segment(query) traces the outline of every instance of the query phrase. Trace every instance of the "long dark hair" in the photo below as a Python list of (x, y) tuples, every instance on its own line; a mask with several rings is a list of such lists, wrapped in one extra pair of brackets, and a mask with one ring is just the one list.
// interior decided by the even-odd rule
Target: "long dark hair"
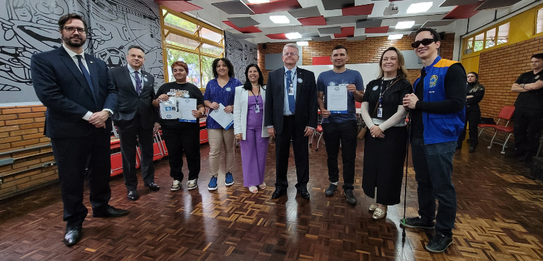
[(218, 74), (216, 68), (218, 66), (218, 62), (221, 61), (223, 61), (226, 65), (228, 68), (228, 76), (231, 78), (235, 77), (234, 76), (234, 68), (232, 64), (228, 59), (224, 58), (218, 58), (214, 60), (212, 64), (214, 78), (218, 78)]
[(255, 67), (257, 70), (259, 74), (258, 83), (262, 88), (263, 84), (263, 75), (261, 70), (257, 64), (251, 64), (246, 67), (245, 74), (246, 80), (244, 86), (243, 84), (243, 88), (250, 91), (251, 89), (252, 91), (252, 85), (249, 79), (248, 74), (249, 70), (251, 67)]

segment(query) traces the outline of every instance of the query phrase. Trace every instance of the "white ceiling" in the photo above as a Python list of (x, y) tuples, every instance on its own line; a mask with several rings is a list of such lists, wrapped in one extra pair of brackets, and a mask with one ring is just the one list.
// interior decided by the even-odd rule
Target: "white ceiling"
[[(318, 28), (333, 27), (341, 26), (344, 27), (355, 26), (355, 21), (348, 23), (330, 25), (310, 26), (304, 26), (294, 17), (286, 11), (251, 15), (228, 14), (210, 4), (218, 2), (226, 2), (223, 0), (193, 0), (189, 2), (204, 8), (201, 10), (186, 12), (190, 15), (236, 35), (240, 38), (244, 38), (249, 41), (256, 43), (285, 42), (289, 40), (274, 40), (267, 37), (266, 34), (299, 32), (304, 37), (295, 41), (307, 40), (310, 41), (311, 37), (326, 36), (331, 36), (333, 40), (335, 35), (329, 35), (319, 34)], [(355, 36), (380, 36), (398, 33), (408, 34), (420, 27), (427, 21), (438, 21), (449, 12), (454, 9), (454, 6), (444, 7), (438, 7), (446, 0), (413, 0), (393, 1), (398, 7), (399, 13), (391, 16), (384, 16), (383, 12), (389, 5), (388, 0), (355, 0), (355, 6), (361, 5), (374, 4), (373, 12), (366, 18), (371, 19), (383, 19), (381, 26), (389, 26), (389, 32), (384, 34), (365, 34), (365, 29), (361, 28), (355, 29)], [(221, 22), (236, 17), (250, 17), (259, 23), (256, 27), (263, 31), (260, 33), (242, 33)], [(342, 10), (325, 10), (321, 0), (297, 0), (302, 8), (317, 6), (320, 12), (325, 18), (342, 16)], [(432, 6), (427, 12), (420, 14), (406, 14), (407, 9), (412, 3), (426, 2), (433, 2)], [(414, 28), (410, 30), (395, 31), (394, 27), (398, 21), (404, 21), (411, 20), (416, 22)], [(291, 22), (288, 24), (274, 24), (269, 18), (270, 15), (284, 15), (288, 17)], [(458, 31), (456, 21), (446, 26), (433, 27), (439, 31), (452, 32)], [(515, 9), (511, 7), (497, 9), (503, 13), (505, 8), (506, 13), (510, 12)], [(528, 2), (537, 2), (535, 1), (524, 0), (514, 6), (524, 5)], [(481, 13), (489, 14), (489, 11), (482, 11)], [(241, 0), (246, 4), (249, 0)], [(501, 1), (499, 0), (486, 0), (489, 1)], [(323, 0), (326, 1), (336, 1), (334, 0)]]

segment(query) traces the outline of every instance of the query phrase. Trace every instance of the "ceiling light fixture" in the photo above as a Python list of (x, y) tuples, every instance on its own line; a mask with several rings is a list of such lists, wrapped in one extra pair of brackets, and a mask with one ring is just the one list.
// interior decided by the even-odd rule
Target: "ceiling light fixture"
[(291, 21), (286, 16), (282, 15), (273, 15), (275, 16), (270, 16), (270, 20), (272, 21), (276, 24), (287, 24)]
[(392, 34), (394, 35), (389, 35), (388, 38), (388, 40), (398, 40), (402, 38), (403, 36), (403, 34)]
[(308, 46), (308, 41), (300, 41), (296, 42), (297, 45), (300, 46)]
[(292, 40), (293, 39), (297, 39), (302, 38), (302, 35), (296, 32), (292, 33), (286, 33), (285, 35), (287, 38)]
[(421, 2), (419, 3), (414, 3), (410, 5), (406, 12), (406, 13), (410, 14), (415, 13), (419, 13), (428, 11), (433, 4), (433, 2)]
[(408, 29), (414, 26), (415, 22), (416, 21), (401, 21), (396, 24), (395, 29)]
[(399, 12), (398, 8), (397, 4), (396, 6), (393, 2), (390, 2), (389, 6), (385, 8), (384, 12), (383, 13), (384, 16), (390, 16), (398, 13)]

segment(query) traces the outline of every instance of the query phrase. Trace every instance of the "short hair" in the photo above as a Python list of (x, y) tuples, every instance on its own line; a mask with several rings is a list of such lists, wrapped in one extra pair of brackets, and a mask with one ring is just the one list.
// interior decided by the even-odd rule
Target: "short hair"
[(172, 63), (171, 68), (173, 70), (175, 66), (180, 66), (184, 68), (187, 74), (189, 73), (189, 71), (188, 67), (186, 63), (182, 61), (176, 61)]
[(299, 49), (297, 45), (293, 43), (287, 43), (283, 48), (282, 55), (284, 51), (287, 47), (291, 47), (296, 49), (299, 56)]
[(86, 22), (81, 15), (74, 13), (68, 13), (68, 14), (61, 16), (58, 21), (59, 30), (62, 31), (63, 28), (64, 30), (64, 25), (69, 21), (73, 19), (81, 20), (85, 28), (84, 27), (85, 31), (87, 29), (87, 25)]
[(141, 50), (145, 55), (145, 52), (143, 48), (141, 46), (137, 45), (130, 45), (127, 50), (129, 51), (130, 50), (134, 48)]
[(340, 49), (344, 49), (346, 52), (347, 53), (348, 53), (347, 48), (345, 46), (341, 45), (336, 45), (333, 49), (332, 51)]
[(394, 47), (388, 47), (382, 54), (379, 63), (379, 68), (380, 72), (379, 77), (380, 78), (384, 76), (384, 72), (382, 68), (383, 59), (384, 55), (387, 51), (392, 51), (396, 52), (398, 59), (398, 63), (397, 76), (400, 78), (407, 78), (408, 74), (408, 72), (405, 66), (405, 61), (404, 57), (402, 53), (398, 48)]
[(468, 73), (469, 74), (467, 75), (472, 74), (476, 77), (476, 82), (478, 82), (478, 77), (479, 79), (478, 73), (472, 71)]
[(539, 54), (535, 54), (530, 57), (533, 58), (534, 58), (543, 60), (543, 53), (537, 53)]
[(244, 85), (243, 88), (247, 90), (251, 90), (252, 89), (252, 85), (249, 79), (248, 74), (249, 70), (251, 67), (255, 67), (257, 70), (259, 74), (258, 83), (261, 87), (262, 86), (264, 85), (263, 80), (263, 74), (261, 70), (257, 64), (251, 64), (246, 67), (245, 74), (246, 80)]
[(431, 33), (435, 42), (440, 41), (441, 41), (441, 39), (438, 32), (435, 30), (431, 28), (427, 28), (423, 27), (423, 28), (418, 29), (415, 34), (415, 36), (422, 32), (427, 31)]
[(214, 78), (218, 78), (218, 74), (216, 70), (219, 61), (223, 61), (226, 65), (228, 68), (228, 75), (230, 78), (234, 77), (234, 69), (232, 64), (228, 59), (224, 58), (217, 58), (213, 61), (212, 66), (212, 67)]

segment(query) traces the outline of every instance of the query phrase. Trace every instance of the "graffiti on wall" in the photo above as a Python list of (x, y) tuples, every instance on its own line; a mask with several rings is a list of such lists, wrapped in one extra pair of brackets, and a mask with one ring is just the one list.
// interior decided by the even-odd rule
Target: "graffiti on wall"
[(245, 71), (246, 67), (250, 64), (257, 64), (257, 52), (258, 48), (257, 45), (242, 39), (238, 39), (234, 37), (231, 33), (226, 32), (225, 37), (225, 48), (226, 58), (231, 61), (234, 67), (235, 75), (240, 81), (244, 83), (246, 79), (245, 75)]
[(127, 48), (131, 45), (140, 45), (145, 51), (145, 63), (143, 69), (155, 76), (155, 82), (158, 86), (162, 84), (164, 79), (163, 73), (160, 26), (157, 4), (151, 0), (4, 0), (0, 0), (0, 20), (2, 25), (0, 31), (0, 103), (34, 102), (38, 100), (33, 90), (30, 71), (30, 59), (33, 54), (42, 52), (57, 48), (61, 45), (57, 22), (59, 17), (68, 13), (78, 13), (85, 17), (89, 28), (87, 45), (85, 51), (103, 60), (111, 67), (125, 65)]

